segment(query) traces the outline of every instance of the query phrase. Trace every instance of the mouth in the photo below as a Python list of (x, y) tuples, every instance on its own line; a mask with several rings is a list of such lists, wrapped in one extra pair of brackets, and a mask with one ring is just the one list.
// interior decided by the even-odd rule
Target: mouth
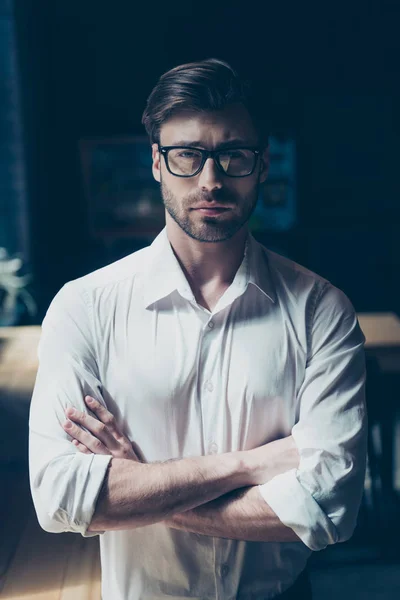
[(193, 209), (194, 210), (204, 215), (209, 216), (216, 216), (231, 210), (229, 207), (215, 206), (211, 206), (213, 207), (201, 207)]

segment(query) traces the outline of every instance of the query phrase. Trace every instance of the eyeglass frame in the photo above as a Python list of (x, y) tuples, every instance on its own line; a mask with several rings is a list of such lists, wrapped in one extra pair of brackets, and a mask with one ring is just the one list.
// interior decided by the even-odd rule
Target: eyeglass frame
[[(165, 162), (167, 169), (171, 175), (182, 178), (190, 178), (199, 174), (202, 170), (208, 158), (212, 158), (218, 170), (224, 175), (231, 178), (240, 178), (247, 177), (253, 174), (256, 168), (260, 156), (262, 152), (262, 149), (258, 147), (251, 147), (241, 146), (225, 148), (212, 151), (194, 147), (186, 146), (161, 146), (157, 143), (159, 151), (164, 157)], [(254, 165), (250, 173), (243, 175), (229, 175), (220, 164), (216, 155), (225, 151), (230, 151), (232, 150), (249, 150), (253, 152), (255, 156)], [(199, 168), (191, 175), (178, 175), (172, 172), (169, 166), (168, 152), (173, 149), (196, 150), (202, 154), (202, 160)]]

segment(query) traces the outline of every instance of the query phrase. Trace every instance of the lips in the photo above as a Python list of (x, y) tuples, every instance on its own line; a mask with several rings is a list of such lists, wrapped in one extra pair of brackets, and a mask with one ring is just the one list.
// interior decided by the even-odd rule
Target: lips
[(201, 214), (205, 216), (212, 217), (216, 217), (225, 213), (229, 211), (231, 209), (224, 207), (208, 207), (202, 208), (203, 207), (195, 209), (195, 210)]
[(207, 205), (203, 205), (198, 207), (194, 207), (193, 210), (228, 210), (232, 207), (223, 206), (219, 205), (214, 205), (211, 204)]

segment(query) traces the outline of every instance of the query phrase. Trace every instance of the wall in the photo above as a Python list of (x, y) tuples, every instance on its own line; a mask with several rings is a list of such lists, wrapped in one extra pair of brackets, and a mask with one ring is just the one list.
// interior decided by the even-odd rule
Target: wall
[(328, 6), (310, 2), (305, 10), (304, 3), (246, 3), (236, 0), (226, 3), (176, 1), (138, 5), (130, 2), (71, 1), (19, 1), (18, 24), (30, 169), (32, 252), (43, 309), (62, 283), (102, 264), (104, 256), (87, 237), (87, 225), (78, 156), (78, 139), (83, 136), (134, 133), (144, 133), (139, 121), (147, 95), (161, 72), (181, 62), (211, 56), (223, 57), (256, 81), (263, 105), (271, 118), (274, 131), (294, 134), (299, 150), (299, 223), (291, 233), (264, 238), (280, 244), (297, 260), (329, 277), (347, 292), (359, 310), (395, 309), (400, 305), (396, 282), (400, 255), (398, 243), (399, 195), (396, 157), (398, 144), (399, 90), (396, 55), (399, 48), (397, 29), (399, 6), (392, 2), (352, 2)]
[(17, 44), (14, 25), (13, 0), (0, 0), (0, 79), (1, 83), (0, 92), (0, 234), (0, 247), (4, 247), (9, 254), (22, 253), (28, 259), (28, 229), (26, 219), (27, 200), (25, 180), (24, 157), (24, 151), (22, 131), (20, 93), (16, 51)]

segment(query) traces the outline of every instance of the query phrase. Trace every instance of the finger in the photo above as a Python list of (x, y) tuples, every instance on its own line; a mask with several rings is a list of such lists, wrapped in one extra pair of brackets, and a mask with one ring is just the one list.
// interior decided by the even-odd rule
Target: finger
[(90, 410), (95, 414), (101, 422), (105, 424), (113, 436), (122, 447), (128, 452), (131, 448), (130, 441), (121, 431), (117, 424), (116, 420), (114, 416), (107, 408), (94, 398), (90, 396), (86, 396), (85, 401)]
[(132, 441), (130, 442), (134, 454), (136, 458), (139, 462), (145, 462), (144, 459), (144, 457), (139, 447), (136, 442)]
[(99, 420), (107, 426), (109, 430), (116, 439), (125, 437), (118, 427), (114, 416), (107, 408), (94, 398), (90, 396), (86, 396), (85, 401), (90, 410), (97, 416)]
[(117, 449), (119, 446), (115, 438), (111, 433), (106, 425), (94, 417), (73, 407), (68, 407), (65, 412), (67, 418), (86, 429), (96, 438), (106, 446), (110, 450)]
[(65, 431), (69, 435), (83, 445), (89, 450), (93, 453), (98, 454), (102, 454), (109, 455), (110, 453), (109, 449), (98, 439), (89, 432), (83, 430), (80, 426), (73, 422), (68, 420), (62, 424)]
[(74, 440), (73, 438), (72, 443), (81, 453), (88, 454), (92, 454), (92, 452), (85, 446), (79, 442), (75, 439)]

